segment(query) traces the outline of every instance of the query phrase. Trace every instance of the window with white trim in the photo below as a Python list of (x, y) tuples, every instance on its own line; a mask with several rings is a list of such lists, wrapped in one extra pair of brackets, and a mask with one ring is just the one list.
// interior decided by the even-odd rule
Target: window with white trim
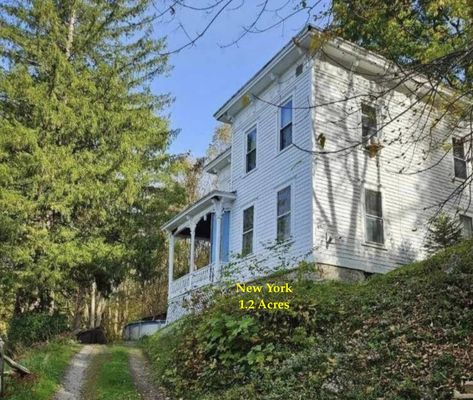
[(242, 245), (242, 255), (245, 256), (253, 252), (253, 244), (254, 222), (254, 206), (246, 208), (243, 212), (243, 222)]
[(452, 138), (453, 153), (454, 161), (454, 173), (456, 178), (465, 179), (467, 178), (467, 164), (465, 148), (463, 139), (456, 138)]
[(362, 143), (370, 143), (376, 140), (378, 135), (377, 130), (377, 112), (375, 107), (365, 103), (361, 103), (362, 119)]
[(279, 150), (282, 150), (289, 146), (292, 142), (292, 131), (293, 111), (292, 98), (283, 104), (280, 108), (280, 120), (279, 143)]
[(469, 238), (473, 237), (473, 218), (466, 215), (460, 215), (460, 220), (463, 238)]
[(291, 238), (291, 185), (277, 192), (277, 241), (285, 241)]
[(256, 168), (256, 138), (257, 132), (256, 127), (253, 127), (246, 135), (246, 172), (250, 172), (252, 170)]
[(371, 243), (384, 244), (384, 234), (382, 204), (382, 196), (381, 192), (369, 189), (365, 189), (365, 236), (366, 242)]

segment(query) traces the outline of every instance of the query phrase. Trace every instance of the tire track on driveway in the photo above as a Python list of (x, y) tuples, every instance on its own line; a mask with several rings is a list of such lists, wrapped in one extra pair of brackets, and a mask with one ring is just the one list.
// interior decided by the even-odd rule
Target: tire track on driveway
[(61, 385), (53, 400), (77, 400), (81, 399), (81, 393), (83, 385), (85, 381), (87, 369), (91, 360), (99, 351), (99, 346), (86, 345), (73, 357), (64, 377)]

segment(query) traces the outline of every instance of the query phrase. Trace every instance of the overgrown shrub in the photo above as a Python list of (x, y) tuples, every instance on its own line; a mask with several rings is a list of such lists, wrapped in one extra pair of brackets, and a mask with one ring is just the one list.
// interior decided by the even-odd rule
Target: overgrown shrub
[(10, 327), (8, 333), (8, 342), (11, 348), (15, 348), (21, 346), (29, 346), (35, 343), (47, 341), (56, 336), (67, 331), (69, 329), (67, 317), (65, 315), (56, 313), (56, 314), (51, 315), (47, 313), (33, 312), (29, 312), (13, 317), (10, 323)]
[[(294, 292), (284, 296), (291, 304), (290, 310), (242, 310), (239, 306), (239, 299), (247, 300), (246, 294), (228, 293), (215, 299), (212, 305), (199, 314), (193, 314), (149, 338), (144, 344), (159, 381), (177, 398), (188, 400), (235, 400), (240, 399), (279, 400), (283, 399), (328, 400), (336, 399), (373, 400), (380, 398), (403, 400), (426, 399), (446, 400), (451, 398), (452, 389), (473, 370), (473, 251), (471, 241), (440, 253), (428, 260), (403, 267), (388, 274), (376, 276), (364, 282), (358, 283), (300, 281), (293, 283)], [(267, 293), (264, 300), (272, 300)]]

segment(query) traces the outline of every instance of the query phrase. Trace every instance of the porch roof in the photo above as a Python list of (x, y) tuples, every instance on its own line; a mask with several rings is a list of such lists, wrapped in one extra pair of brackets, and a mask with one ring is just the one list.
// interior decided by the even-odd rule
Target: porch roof
[(236, 199), (236, 193), (216, 190), (210, 192), (200, 199), (182, 211), (166, 223), (161, 227), (162, 230), (172, 232), (187, 221), (188, 219), (199, 215), (212, 205), (212, 199), (232, 201)]

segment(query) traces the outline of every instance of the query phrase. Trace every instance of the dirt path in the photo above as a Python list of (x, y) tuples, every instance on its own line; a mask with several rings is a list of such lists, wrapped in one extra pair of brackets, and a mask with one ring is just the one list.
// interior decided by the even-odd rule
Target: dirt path
[(81, 397), (81, 391), (86, 375), (87, 368), (92, 358), (99, 352), (99, 348), (97, 346), (87, 345), (82, 348), (80, 352), (74, 356), (67, 370), (61, 386), (53, 400), (79, 400)]
[(129, 365), (134, 381), (136, 387), (142, 396), (143, 400), (169, 400), (169, 398), (165, 396), (157, 389), (153, 383), (149, 367), (145, 358), (141, 350), (137, 348), (130, 348), (129, 355)]

